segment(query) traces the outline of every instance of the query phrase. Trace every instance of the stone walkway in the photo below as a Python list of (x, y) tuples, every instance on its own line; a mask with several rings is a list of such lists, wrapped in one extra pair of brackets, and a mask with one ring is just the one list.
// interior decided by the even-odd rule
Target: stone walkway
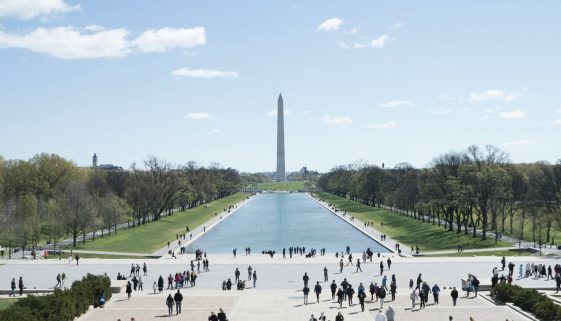
[[(346, 321), (372, 321), (380, 308), (379, 302), (366, 301), (365, 312), (362, 312), (357, 298), (351, 308), (346, 301), (341, 308), (332, 298), (327, 288), (321, 295), (319, 304), (315, 302), (315, 295), (309, 294), (309, 305), (303, 305), (303, 295), (301, 291), (285, 290), (222, 291), (218, 290), (182, 290), (184, 298), (181, 315), (172, 314), (169, 320), (206, 320), (212, 311), (216, 313), (220, 307), (224, 310), (229, 320), (251, 321), (300, 320), (308, 320), (312, 314), (317, 317), (323, 312), (329, 320), (334, 320), (337, 313), (341, 312)], [(431, 297), (426, 308), (420, 309), (419, 304), (412, 310), (408, 293), (398, 293), (394, 302), (388, 302), (391, 298), (384, 304), (383, 312), (391, 305), (396, 312), (396, 320), (418, 321), (435, 320), (447, 320), (451, 314), (455, 320), (469, 320), (470, 315), (478, 321), (497, 321), (504, 320), (521, 321), (530, 320), (506, 306), (496, 306), (482, 297), (460, 298), (455, 308), (447, 290), (441, 293), (440, 303), (436, 306)], [(169, 317), (165, 301), (168, 294), (176, 292), (169, 290), (162, 294), (142, 293), (134, 293), (132, 299), (128, 300), (124, 294), (116, 295), (104, 309), (96, 309), (77, 319), (77, 321), (128, 320), (133, 317), (138, 321), (156, 320)]]

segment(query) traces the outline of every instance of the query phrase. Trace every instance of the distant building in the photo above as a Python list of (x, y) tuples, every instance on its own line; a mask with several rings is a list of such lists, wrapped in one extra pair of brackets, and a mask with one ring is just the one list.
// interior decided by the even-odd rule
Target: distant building
[(94, 153), (92, 161), (92, 167), (97, 169), (110, 171), (113, 170), (123, 170), (123, 168), (122, 167), (111, 164), (99, 164), (98, 166), (98, 158), (96, 154), (97, 153)]

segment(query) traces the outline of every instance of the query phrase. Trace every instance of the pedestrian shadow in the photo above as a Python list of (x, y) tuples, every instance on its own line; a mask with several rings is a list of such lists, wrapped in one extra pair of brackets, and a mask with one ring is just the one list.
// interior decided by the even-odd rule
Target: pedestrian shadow
[(354, 312), (350, 312), (349, 315), (359, 314), (360, 312), (361, 311), (358, 311)]

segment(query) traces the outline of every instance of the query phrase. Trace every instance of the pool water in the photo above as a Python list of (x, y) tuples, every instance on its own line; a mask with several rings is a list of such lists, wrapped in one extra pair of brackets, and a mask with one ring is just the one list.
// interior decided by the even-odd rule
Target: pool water
[(313, 247), (319, 253), (320, 249), (324, 248), (331, 253), (344, 251), (347, 245), (355, 252), (361, 252), (369, 248), (374, 252), (389, 252), (383, 246), (365, 234), (326, 209), (305, 193), (268, 193), (257, 195), (245, 205), (187, 246), (187, 253), (193, 253), (197, 248), (210, 253), (231, 253), (235, 247), (239, 254), (243, 254), (246, 247), (251, 247), (252, 253), (260, 253), (264, 250), (274, 250), (278, 253), (282, 253), (283, 248), (287, 249), (291, 246), (305, 247), (307, 251)]

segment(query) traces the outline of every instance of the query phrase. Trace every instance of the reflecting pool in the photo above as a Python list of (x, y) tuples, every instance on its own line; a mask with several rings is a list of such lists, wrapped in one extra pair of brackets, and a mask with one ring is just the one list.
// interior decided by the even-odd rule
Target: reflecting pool
[(303, 246), (307, 249), (314, 248), (319, 252), (320, 248), (325, 248), (327, 252), (342, 252), (348, 244), (353, 252), (361, 252), (369, 248), (374, 252), (388, 252), (388, 250), (365, 234), (326, 209), (304, 193), (267, 193), (258, 195), (234, 213), (187, 246), (187, 252), (192, 253), (197, 249), (201, 249), (210, 253), (231, 253), (233, 249), (237, 248), (239, 254), (243, 254), (246, 247), (251, 247), (252, 253), (260, 253), (264, 250), (274, 250), (278, 253), (282, 253), (282, 248), (287, 248), (291, 246)]

